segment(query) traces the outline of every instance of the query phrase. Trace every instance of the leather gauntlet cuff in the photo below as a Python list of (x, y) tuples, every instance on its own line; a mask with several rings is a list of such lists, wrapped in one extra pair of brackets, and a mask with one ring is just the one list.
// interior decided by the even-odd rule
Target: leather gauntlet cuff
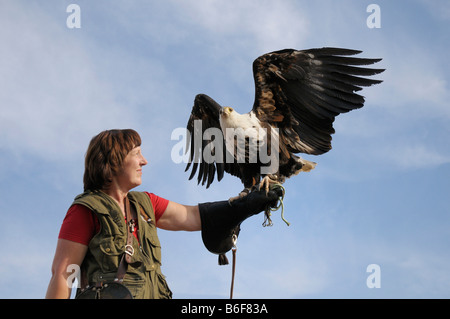
[(205, 246), (211, 253), (219, 254), (223, 254), (229, 251), (233, 246), (233, 242), (232, 238), (234, 234), (237, 236), (240, 229), (240, 223), (246, 218), (238, 218), (233, 210), (232, 206), (226, 201), (220, 201), (218, 202), (211, 202), (199, 204), (199, 208), (202, 226), (202, 239)]
[[(198, 205), (199, 209), (202, 226), (202, 239), (205, 246), (211, 253), (218, 254), (224, 259), (223, 255), (234, 246), (233, 235), (238, 236), (241, 224), (244, 220), (253, 215), (261, 212), (269, 206), (275, 206), (279, 197), (278, 191), (269, 191), (267, 196), (264, 191), (253, 191), (246, 196), (232, 201), (222, 201), (202, 203)], [(222, 261), (226, 262), (226, 258)]]

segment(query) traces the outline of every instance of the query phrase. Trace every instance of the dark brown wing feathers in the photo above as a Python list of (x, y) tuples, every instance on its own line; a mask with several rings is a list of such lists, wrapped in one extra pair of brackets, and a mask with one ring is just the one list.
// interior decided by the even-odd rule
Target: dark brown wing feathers
[[(289, 141), (293, 153), (323, 154), (331, 149), (331, 135), (335, 132), (332, 125), (336, 116), (364, 106), (364, 97), (356, 93), (364, 87), (379, 83), (382, 81), (362, 77), (378, 74), (385, 70), (362, 67), (382, 60), (351, 57), (362, 52), (355, 50), (332, 48), (323, 48), (300, 51), (290, 49), (278, 51), (266, 54), (256, 59), (253, 64), (253, 68), (255, 84), (255, 101), (253, 109), (260, 119), (276, 125)], [(293, 129), (298, 135), (292, 134)]]
[[(226, 158), (225, 143), (223, 139), (217, 142), (222, 143), (222, 150), (215, 153), (218, 160), (212, 163), (207, 163), (203, 157), (203, 152), (208, 149), (212, 140), (203, 138), (206, 130), (212, 128), (220, 129), (219, 114), (221, 106), (208, 96), (203, 94), (200, 94), (195, 97), (194, 104), (187, 126), (190, 136), (187, 140), (186, 150), (190, 150), (189, 159), (185, 171), (192, 167), (191, 173), (188, 179), (193, 179), (198, 170), (197, 183), (204, 185), (208, 188), (216, 175), (219, 182), (223, 177), (225, 172), (240, 177), (239, 168), (235, 163), (226, 163)], [(199, 125), (195, 126), (195, 120), (201, 120), (201, 129)], [(197, 136), (197, 144), (194, 138)]]

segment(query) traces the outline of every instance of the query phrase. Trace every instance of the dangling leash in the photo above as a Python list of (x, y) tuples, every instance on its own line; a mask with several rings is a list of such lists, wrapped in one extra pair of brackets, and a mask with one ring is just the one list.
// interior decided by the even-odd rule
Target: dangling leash
[(236, 245), (237, 239), (237, 235), (235, 234), (233, 234), (232, 239), (233, 243), (232, 252), (232, 275), (230, 293), (230, 299), (233, 299), (234, 279), (235, 277), (236, 254), (237, 247)]
[[(284, 218), (284, 206), (283, 201), (285, 193), (284, 187), (280, 184), (274, 184), (273, 188), (277, 187), (282, 189), (282, 194), (279, 198), (276, 206), (272, 208), (268, 207), (265, 211), (265, 215), (266, 217), (263, 226), (270, 226), (273, 224), (270, 217), (271, 215), (271, 211), (276, 211), (281, 208), (281, 217), (284, 222), (290, 227), (290, 223)], [(237, 239), (237, 234), (233, 232), (232, 239), (233, 246), (232, 249), (232, 275), (230, 293), (230, 299), (233, 299), (233, 294), (235, 274), (236, 257), (237, 245), (236, 247)]]
[(274, 207), (267, 207), (264, 213), (265, 217), (265, 219), (263, 223), (263, 227), (271, 226), (274, 224), (273, 223), (270, 217), (272, 212), (279, 210), (281, 207), (281, 217), (283, 221), (288, 225), (286, 226), (290, 226), (290, 224), (284, 217), (284, 203), (283, 203), (285, 192), (285, 188), (280, 184), (274, 184), (270, 189), (279, 188), (282, 190), (282, 194), (279, 198), (276, 206)]

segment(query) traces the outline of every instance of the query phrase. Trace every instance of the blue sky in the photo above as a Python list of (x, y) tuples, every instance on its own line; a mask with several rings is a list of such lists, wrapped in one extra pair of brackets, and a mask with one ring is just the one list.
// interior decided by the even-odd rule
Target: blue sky
[[(72, 200), (82, 189), (84, 155), (90, 139), (102, 130), (114, 128), (134, 128), (141, 134), (144, 154), (149, 161), (140, 190), (150, 191), (174, 201), (187, 204), (226, 199), (242, 189), (238, 180), (230, 176), (206, 190), (187, 178), (183, 165), (171, 161), (172, 130), (186, 125), (195, 94), (204, 93), (242, 113), (250, 110), (254, 94), (251, 64), (256, 57), (270, 51), (286, 48), (306, 49), (316, 47), (335, 46), (364, 50), (363, 57), (384, 58), (378, 66), (387, 70), (378, 76), (384, 83), (364, 90), (365, 108), (337, 117), (332, 151), (319, 157), (304, 156), (319, 163), (314, 171), (286, 181), (285, 216), (292, 226), (286, 226), (275, 212), (273, 228), (262, 228), (263, 215), (256, 216), (244, 222), (238, 242), (237, 270), (234, 297), (239, 298), (450, 298), (450, 198), (449, 86), (450, 4), (445, 0), (387, 1), (258, 1), (254, 0), (224, 1), (193, 0), (189, 1), (74, 1), (5, 1), (0, 2), (0, 195), (0, 298), (42, 298), (47, 288), (59, 227)], [(205, 250), (199, 233), (158, 231), (163, 247), (163, 271), (176, 298), (228, 298), (231, 267), (218, 267), (216, 257)], [(81, 8), (81, 28), (68, 29), (66, 8), (73, 2)], [(381, 28), (368, 28), (366, 7), (374, 2), (380, 8)], [(367, 287), (367, 266), (379, 264), (381, 288)]]

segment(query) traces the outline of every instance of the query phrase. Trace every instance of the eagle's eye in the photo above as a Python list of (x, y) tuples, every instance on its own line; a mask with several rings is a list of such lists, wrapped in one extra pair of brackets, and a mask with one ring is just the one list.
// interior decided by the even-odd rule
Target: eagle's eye
[(227, 114), (227, 115), (231, 113), (234, 110), (230, 107), (222, 107), (224, 108), (220, 109), (220, 114)]

